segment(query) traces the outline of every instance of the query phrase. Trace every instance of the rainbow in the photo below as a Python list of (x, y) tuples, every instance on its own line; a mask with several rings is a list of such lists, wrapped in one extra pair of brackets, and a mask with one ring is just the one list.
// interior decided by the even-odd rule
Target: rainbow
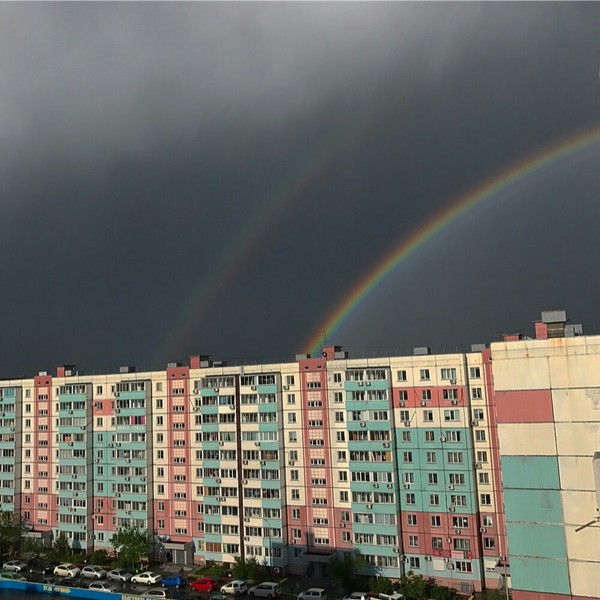
[(341, 326), (374, 289), (382, 283), (395, 269), (452, 222), (471, 209), (505, 188), (546, 167), (591, 146), (600, 141), (600, 125), (570, 136), (510, 165), (499, 173), (481, 183), (453, 201), (450, 205), (437, 213), (430, 219), (422, 224), (407, 237), (402, 239), (357, 282), (318, 327), (304, 346), (304, 352), (312, 354), (321, 350), (324, 334), (329, 337), (338, 332)]

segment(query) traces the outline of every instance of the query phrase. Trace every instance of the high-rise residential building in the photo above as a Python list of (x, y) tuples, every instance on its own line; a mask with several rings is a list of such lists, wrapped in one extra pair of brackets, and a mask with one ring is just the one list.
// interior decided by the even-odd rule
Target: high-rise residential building
[(83, 375), (73, 366), (60, 366), (54, 375), (43, 372), (32, 378), (0, 381), (0, 480), (2, 509), (15, 511), (29, 527), (28, 535), (47, 539), (64, 533), (72, 546), (89, 553), (100, 548), (111, 549), (110, 537), (125, 524), (147, 530), (157, 552), (170, 553), (175, 563), (233, 562), (235, 556), (254, 557), (282, 573), (324, 575), (331, 556), (358, 553), (366, 562), (365, 572), (397, 579), (410, 570), (466, 592), (499, 587), (510, 576), (515, 600), (595, 599), (593, 569), (599, 563), (596, 522), (576, 533), (574, 528), (594, 518), (596, 497), (592, 465), (598, 421), (595, 398), (600, 395), (600, 343), (568, 324), (562, 311), (553, 311), (536, 324), (536, 340), (509, 334), (504, 341), (463, 353), (432, 355), (428, 348), (416, 348), (412, 356), (351, 358), (337, 346), (324, 347), (320, 356), (301, 355), (286, 363), (232, 366), (194, 355), (186, 365), (170, 364), (165, 370), (141, 373), (127, 366), (110, 375)]

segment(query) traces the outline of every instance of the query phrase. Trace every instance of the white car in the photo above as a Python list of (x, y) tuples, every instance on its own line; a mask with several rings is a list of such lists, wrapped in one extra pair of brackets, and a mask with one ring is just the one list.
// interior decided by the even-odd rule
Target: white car
[(97, 579), (101, 579), (106, 577), (107, 573), (102, 567), (94, 565), (85, 565), (81, 571), (81, 576), (87, 578)]
[(3, 569), (17, 572), (26, 571), (28, 570), (28, 565), (20, 560), (12, 560), (5, 562), (2, 566)]
[(158, 573), (150, 571), (145, 571), (132, 577), (131, 580), (132, 583), (141, 583), (150, 585), (158, 583), (161, 580), (162, 576)]
[(56, 566), (53, 571), (54, 575), (61, 577), (76, 577), (80, 575), (81, 571), (78, 567), (70, 563), (65, 563)]
[(364, 592), (352, 592), (352, 593), (346, 596), (344, 596), (342, 600), (369, 600), (370, 597), (369, 597), (368, 593)]
[(119, 587), (113, 583), (107, 582), (101, 582), (97, 581), (89, 584), (88, 590), (91, 590), (115, 593), (119, 592)]
[(264, 582), (252, 587), (248, 591), (248, 596), (256, 596), (270, 598), (278, 598), (281, 594), (281, 589), (278, 583), (272, 582)]
[(146, 598), (160, 598), (164, 599), (169, 598), (168, 590), (164, 588), (152, 588), (147, 591), (143, 593)]
[(327, 594), (325, 589), (321, 588), (311, 588), (307, 590), (298, 594), (297, 600), (327, 600)]
[(246, 581), (242, 580), (234, 580), (220, 587), (220, 591), (222, 594), (239, 595), (244, 594), (248, 591), (248, 587)]

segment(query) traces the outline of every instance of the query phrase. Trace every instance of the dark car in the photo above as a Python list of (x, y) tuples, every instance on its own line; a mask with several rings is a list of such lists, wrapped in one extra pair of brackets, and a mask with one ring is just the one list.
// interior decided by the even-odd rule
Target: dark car
[(163, 587), (172, 588), (178, 588), (187, 586), (187, 581), (184, 575), (178, 574), (174, 574), (162, 578), (160, 582)]

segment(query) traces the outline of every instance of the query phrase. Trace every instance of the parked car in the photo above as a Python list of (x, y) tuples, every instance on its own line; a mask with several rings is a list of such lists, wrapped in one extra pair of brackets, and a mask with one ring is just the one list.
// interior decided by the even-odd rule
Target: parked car
[(158, 573), (150, 571), (146, 571), (139, 574), (132, 576), (131, 581), (133, 583), (142, 583), (150, 585), (158, 583), (161, 579), (161, 575)]
[(311, 588), (307, 590), (298, 594), (297, 600), (327, 600), (327, 594), (325, 589), (321, 588)]
[(88, 589), (93, 590), (114, 593), (120, 592), (119, 587), (113, 583), (107, 582), (94, 581), (89, 584)]
[(81, 571), (78, 567), (70, 563), (65, 563), (58, 565), (54, 568), (53, 572), (55, 576), (62, 577), (76, 577), (80, 575)]
[(369, 600), (370, 596), (367, 592), (352, 592), (351, 594), (344, 596), (342, 600)]
[(20, 560), (9, 560), (2, 565), (2, 569), (9, 571), (14, 571), (19, 572), (24, 571), (28, 571), (28, 565), (24, 562)]
[(5, 579), (7, 579), (17, 581), (26, 581), (26, 578), (21, 574), (17, 571), (5, 570), (4, 571), (0, 571), (0, 578)]
[(161, 578), (161, 584), (163, 587), (174, 588), (178, 588), (187, 586), (187, 581), (185, 576), (178, 574), (169, 575), (169, 576)]
[(107, 573), (108, 579), (115, 581), (126, 582), (132, 579), (133, 573), (125, 569), (113, 569)]
[(211, 577), (202, 577), (198, 579), (193, 581), (189, 585), (190, 589), (200, 592), (212, 592), (217, 590), (218, 588), (217, 582)]
[(95, 565), (85, 565), (81, 571), (81, 576), (87, 578), (98, 579), (102, 579), (106, 577), (107, 573), (102, 567)]
[(144, 592), (144, 597), (149, 598), (169, 598), (169, 591), (164, 588), (150, 588), (148, 591)]
[(245, 594), (249, 590), (246, 581), (242, 580), (232, 580), (232, 581), (224, 585), (220, 588), (220, 592), (224, 594), (237, 595)]
[(404, 595), (400, 593), (396, 592), (389, 594), (380, 593), (375, 596), (371, 597), (376, 599), (377, 600), (404, 600)]
[(256, 596), (270, 598), (275, 598), (281, 596), (281, 589), (278, 583), (270, 582), (263, 582), (249, 589), (248, 592), (249, 596)]

